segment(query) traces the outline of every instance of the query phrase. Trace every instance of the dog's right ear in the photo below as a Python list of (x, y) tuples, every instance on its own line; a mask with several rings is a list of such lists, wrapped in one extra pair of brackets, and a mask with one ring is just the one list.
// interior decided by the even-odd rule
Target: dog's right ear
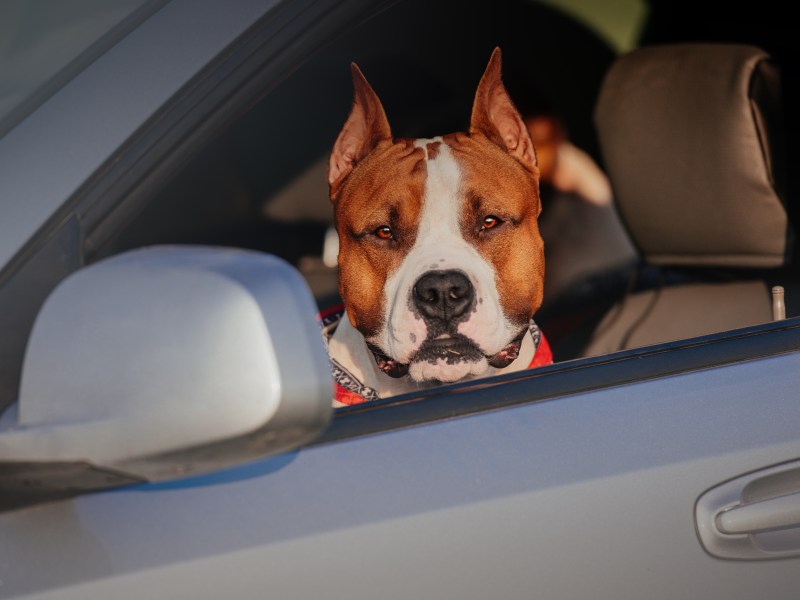
[(331, 187), (331, 197), (332, 201), (339, 185), (352, 170), (358, 161), (368, 154), (379, 142), (392, 137), (390, 127), (380, 100), (356, 64), (351, 62), (354, 91), (354, 100), (350, 114), (335, 143), (329, 160), (328, 181)]

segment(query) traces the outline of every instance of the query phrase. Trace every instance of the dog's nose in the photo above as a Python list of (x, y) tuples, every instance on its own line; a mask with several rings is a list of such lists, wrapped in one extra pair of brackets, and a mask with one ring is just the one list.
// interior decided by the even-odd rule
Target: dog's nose
[(439, 320), (447, 322), (462, 315), (471, 307), (474, 296), (474, 289), (469, 279), (464, 273), (454, 270), (445, 270), (441, 271), (430, 271), (422, 275), (417, 281), (413, 289), (413, 302), (423, 318)]

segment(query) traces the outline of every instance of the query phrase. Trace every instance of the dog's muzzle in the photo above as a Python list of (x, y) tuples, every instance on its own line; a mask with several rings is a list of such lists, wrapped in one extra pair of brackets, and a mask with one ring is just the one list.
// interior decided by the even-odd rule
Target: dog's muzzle
[(475, 288), (467, 275), (459, 269), (429, 270), (418, 278), (411, 291), (409, 304), (413, 312), (426, 322), (427, 338), (408, 363), (403, 363), (386, 354), (381, 348), (371, 343), (367, 344), (380, 371), (393, 378), (399, 378), (408, 374), (410, 363), (425, 361), (434, 362), (441, 360), (451, 363), (466, 361), (475, 362), (485, 358), (490, 366), (499, 369), (505, 368), (518, 358), (523, 338), (528, 329), (524, 327), (516, 337), (498, 352), (492, 355), (486, 355), (468, 338), (457, 332), (458, 325), (468, 319), (476, 304)]

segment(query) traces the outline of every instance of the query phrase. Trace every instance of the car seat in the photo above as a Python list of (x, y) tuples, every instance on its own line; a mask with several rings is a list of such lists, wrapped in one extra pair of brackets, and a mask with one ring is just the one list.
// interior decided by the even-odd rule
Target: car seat
[(792, 236), (785, 203), (783, 133), (779, 69), (764, 51), (752, 46), (728, 44), (677, 44), (641, 48), (619, 58), (611, 67), (602, 84), (594, 115), (601, 148), (620, 216), (640, 254), (642, 265), (627, 294), (603, 317), (582, 354), (588, 356), (708, 334), (770, 321), (773, 317), (769, 273), (787, 265)]

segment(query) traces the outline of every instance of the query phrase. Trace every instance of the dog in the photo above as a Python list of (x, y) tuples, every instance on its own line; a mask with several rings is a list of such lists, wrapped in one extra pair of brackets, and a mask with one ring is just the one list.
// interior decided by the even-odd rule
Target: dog
[(354, 92), (352, 109), (332, 148), (327, 174), (338, 240), (339, 289), (345, 310), (323, 316), (324, 331), (336, 383), (335, 406), (350, 405), (453, 382), (552, 363), (552, 354), (532, 318), (543, 298), (544, 256), (537, 220), (541, 210), (537, 158), (530, 136), (501, 79), (501, 49), (495, 49), (477, 88), (468, 131), (427, 139), (394, 139), (382, 103), (356, 64), (351, 64)]

